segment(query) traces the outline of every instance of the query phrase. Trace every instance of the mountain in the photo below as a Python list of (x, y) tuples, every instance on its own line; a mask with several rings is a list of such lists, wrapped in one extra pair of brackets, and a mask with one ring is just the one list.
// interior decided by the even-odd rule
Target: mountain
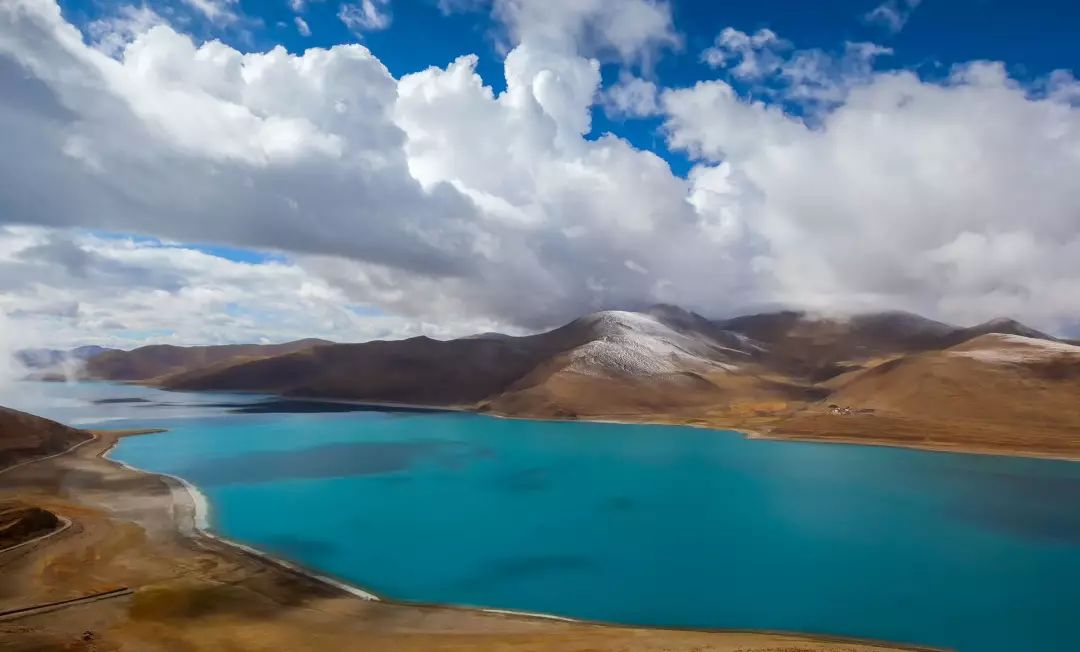
[(657, 306), (642, 312), (604, 311), (587, 315), (552, 331), (524, 337), (486, 335), (442, 342), (422, 337), (405, 340), (330, 345), (254, 361), (240, 361), (176, 374), (158, 379), (163, 388), (183, 390), (251, 390), (297, 396), (344, 398), (374, 402), (417, 403), (465, 407), (509, 415), (542, 417), (643, 418), (661, 415), (696, 418), (707, 412), (753, 414), (760, 410), (790, 409), (794, 404), (820, 397), (820, 390), (789, 382), (768, 372), (755, 358), (759, 347), (741, 334), (723, 330), (702, 316), (670, 306)]
[(41, 348), (35, 349), (22, 349), (15, 353), (15, 359), (28, 369), (38, 370), (59, 368), (70, 362), (84, 362), (103, 353), (115, 350), (109, 348), (93, 345), (66, 350)]
[(484, 402), (482, 409), (521, 416), (633, 418), (648, 414), (702, 414), (705, 409), (726, 410), (734, 399), (742, 403), (783, 401), (802, 391), (780, 382), (771, 382), (760, 377), (763, 371), (755, 359), (756, 346), (739, 335), (724, 330), (700, 316), (668, 306), (658, 306), (641, 313), (610, 311), (591, 314), (567, 325), (564, 330), (580, 333), (573, 345), (548, 358), (504, 391)]
[(592, 314), (549, 332), (521, 337), (489, 335), (444, 341), (422, 337), (405, 340), (331, 345), (255, 361), (245, 361), (163, 377), (161, 385), (173, 389), (246, 389), (302, 396), (330, 396), (376, 401), (470, 405), (502, 394), (542, 384), (556, 374), (592, 377), (595, 381), (628, 380), (659, 382), (687, 373), (721, 372), (747, 356), (735, 336), (726, 339), (708, 331), (718, 331), (709, 321), (690, 313), (667, 310), (660, 314), (609, 311)]
[(857, 361), (942, 347), (943, 339), (956, 331), (955, 327), (910, 313), (897, 311), (872, 313), (843, 317), (815, 316), (805, 312), (786, 311), (746, 316), (717, 322), (720, 328), (742, 334), (760, 345), (762, 354), (770, 366), (791, 375), (814, 381), (823, 380), (848, 370)]
[(146, 347), (126, 354), (108, 353), (93, 358), (87, 367), (99, 374), (105, 365), (112, 378), (134, 379), (177, 390), (256, 391), (290, 396), (352, 399), (371, 402), (441, 405), (521, 417), (607, 419), (685, 423), (750, 430), (767, 436), (887, 443), (900, 445), (1080, 455), (1080, 414), (1075, 406), (1080, 349), (1010, 320), (997, 320), (965, 329), (899, 311), (836, 318), (789, 311), (715, 321), (671, 305), (659, 305), (640, 311), (603, 311), (589, 314), (551, 331), (520, 337), (488, 333), (445, 342), (424, 337), (343, 345), (308, 341), (270, 347)]
[(84, 373), (91, 378), (107, 380), (147, 381), (163, 376), (233, 362), (264, 358), (298, 351), (332, 343), (321, 339), (305, 339), (281, 344), (260, 345), (250, 344), (184, 347), (169, 345), (153, 345), (141, 347), (130, 351), (106, 351), (87, 360)]
[(360, 344), (330, 344), (252, 361), (239, 360), (206, 369), (178, 373), (161, 379), (161, 386), (171, 389), (253, 390), (295, 396), (314, 396), (362, 399), (371, 401), (449, 405), (471, 404), (498, 390), (532, 368), (548, 351), (546, 341), (536, 336), (529, 338), (471, 338), (443, 341), (420, 337), (396, 341), (378, 341)]
[(944, 339), (944, 345), (951, 346), (988, 334), (999, 334), (1014, 335), (1043, 340), (1056, 341), (1054, 337), (1025, 325), (1013, 319), (1007, 318), (996, 318), (969, 328), (958, 329), (948, 335)]
[[(829, 381), (834, 387), (825, 401), (776, 426), (777, 432), (790, 436), (859, 439), (871, 432), (876, 440), (909, 445), (954, 446), (967, 449), (993, 449), (1077, 455), (1080, 445), (1080, 346), (1017, 335), (992, 333), (979, 336), (949, 348), (900, 357)], [(853, 410), (853, 414), (839, 417), (829, 413), (828, 404)]]
[(73, 445), (91, 438), (88, 433), (68, 427), (53, 421), (0, 406), (0, 469), (27, 459), (61, 452)]

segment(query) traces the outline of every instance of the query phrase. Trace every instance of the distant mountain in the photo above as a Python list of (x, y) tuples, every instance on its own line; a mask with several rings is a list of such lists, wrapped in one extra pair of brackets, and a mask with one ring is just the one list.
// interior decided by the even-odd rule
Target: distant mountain
[(444, 405), (473, 403), (500, 389), (525, 373), (549, 352), (549, 344), (542, 338), (470, 338), (448, 341), (418, 337), (399, 341), (377, 341), (360, 344), (330, 344), (250, 361), (236, 360), (205, 369), (196, 369), (163, 377), (159, 384), (168, 389), (253, 390), (295, 396), (313, 396), (362, 399), (379, 402), (419, 403)]
[(668, 306), (658, 306), (641, 313), (609, 311), (588, 315), (562, 328), (580, 333), (574, 346), (558, 351), (501, 393), (485, 401), (481, 408), (501, 413), (545, 417), (602, 417), (633, 418), (648, 414), (660, 415), (699, 414), (706, 408), (733, 409), (737, 405), (785, 405), (790, 399), (806, 400), (814, 391), (763, 377), (764, 370), (756, 360), (757, 346), (741, 335), (724, 330), (698, 315)]
[(319, 339), (304, 339), (280, 344), (259, 345), (251, 344), (183, 347), (171, 345), (153, 345), (141, 347), (130, 351), (106, 351), (88, 359), (85, 368), (86, 375), (96, 379), (146, 381), (171, 374), (206, 368), (226, 363), (232, 363), (290, 353), (333, 343)]
[(73, 429), (53, 421), (0, 406), (0, 469), (25, 460), (60, 452), (75, 444), (90, 438), (89, 434), (84, 431)]
[(943, 338), (956, 331), (955, 327), (910, 313), (898, 311), (872, 313), (843, 317), (814, 316), (803, 312), (785, 311), (740, 317), (718, 322), (719, 327), (742, 334), (761, 345), (763, 354), (769, 365), (786, 373), (816, 381), (825, 379), (847, 370), (853, 361), (943, 347)]
[(34, 349), (24, 349), (16, 352), (15, 357), (25, 368), (35, 370), (54, 369), (62, 366), (67, 363), (76, 362), (83, 362), (103, 353), (115, 350), (105, 347), (90, 345), (67, 350), (42, 348)]
[(289, 396), (352, 399), (359, 401), (452, 406), (513, 416), (664, 421), (742, 428), (777, 436), (872, 441), (941, 448), (952, 446), (1080, 455), (1080, 414), (1075, 406), (1080, 374), (1080, 349), (1010, 320), (996, 320), (965, 329), (904, 312), (885, 312), (831, 318), (791, 311), (713, 320), (668, 304), (639, 311), (603, 311), (589, 314), (551, 331), (523, 337), (487, 333), (446, 342), (422, 337), (343, 345), (309, 340), (273, 346), (193, 347), (146, 347), (129, 352), (108, 352), (92, 358), (86, 367), (98, 377), (139, 381), (179, 390), (259, 391)]
[(337, 397), (377, 402), (417, 403), (466, 406), (503, 413), (536, 416), (592, 416), (663, 410), (664, 406), (698, 406), (727, 400), (737, 386), (741, 396), (783, 401), (793, 394), (804, 400), (808, 391), (777, 381), (761, 381), (756, 374), (755, 347), (741, 334), (727, 332), (699, 315), (666, 305), (643, 312), (607, 311), (590, 314), (553, 331), (525, 337), (486, 336), (439, 342), (428, 338), (323, 346), (300, 352), (176, 374), (161, 379), (161, 385), (171, 389), (256, 390), (295, 396)]
[(336, 397), (380, 401), (469, 405), (509, 390), (517, 381), (540, 368), (566, 367), (572, 373), (608, 378), (653, 377), (678, 371), (712, 367), (740, 352), (688, 327), (672, 328), (659, 319), (644, 313), (604, 312), (590, 315), (547, 333), (522, 337), (484, 335), (443, 342), (424, 337), (405, 340), (332, 345), (255, 361), (244, 361), (176, 374), (162, 379), (162, 386), (178, 389), (251, 389), (295, 395)]
[(956, 345), (986, 334), (1008, 334), (1043, 340), (1056, 341), (1054, 337), (1025, 325), (1013, 319), (1007, 318), (996, 318), (969, 328), (958, 329), (948, 335), (944, 339), (944, 343), (948, 346)]

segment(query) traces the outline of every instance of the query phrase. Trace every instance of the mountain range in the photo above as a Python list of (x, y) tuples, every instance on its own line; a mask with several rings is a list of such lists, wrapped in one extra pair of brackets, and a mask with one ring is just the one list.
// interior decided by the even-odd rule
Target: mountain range
[(284, 344), (182, 347), (154, 345), (127, 351), (105, 351), (86, 359), (84, 374), (90, 378), (139, 382), (174, 390), (256, 391), (295, 397), (350, 399), (364, 402), (435, 405), (521, 417), (666, 422), (739, 429), (762, 436), (1072, 456), (1080, 450), (1080, 347), (1005, 318), (960, 328), (905, 312), (884, 312), (839, 318), (789, 311), (713, 320), (668, 304), (640, 311), (605, 311), (589, 314), (554, 330), (520, 337), (491, 333), (445, 341), (424, 337), (350, 344), (305, 339)]

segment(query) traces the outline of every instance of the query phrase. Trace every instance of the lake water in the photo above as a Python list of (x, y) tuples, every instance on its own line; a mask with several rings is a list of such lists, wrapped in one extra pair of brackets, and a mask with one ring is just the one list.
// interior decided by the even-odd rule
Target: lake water
[[(106, 419), (109, 427), (162, 426), (169, 433), (124, 439), (111, 456), (136, 467), (183, 476), (208, 496), (213, 531), (393, 598), (524, 610), (632, 624), (816, 632), (951, 647), (965, 652), (1076, 651), (1080, 641), (1080, 463), (852, 446), (745, 440), (740, 434), (687, 428), (508, 420), (458, 413), (310, 412), (320, 406), (276, 402), (256, 396), (168, 393), (137, 387), (93, 383), (73, 385), (26, 384), (0, 401), (80, 426)], [(117, 397), (139, 401), (97, 404)]]

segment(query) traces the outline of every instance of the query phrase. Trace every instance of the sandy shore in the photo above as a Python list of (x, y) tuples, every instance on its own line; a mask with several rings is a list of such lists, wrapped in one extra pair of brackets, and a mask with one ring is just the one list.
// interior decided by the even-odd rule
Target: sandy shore
[[(858, 415), (841, 417), (808, 410), (778, 417), (763, 417), (751, 420), (699, 415), (658, 414), (582, 415), (572, 418), (543, 415), (518, 415), (456, 407), (452, 410), (506, 419), (563, 422), (580, 422), (631, 425), (668, 425), (734, 432), (753, 440), (788, 441), (810, 443), (860, 445), (928, 451), (1071, 461), (1080, 461), (1080, 455), (1073, 452), (1036, 449), (1010, 440), (1016, 431), (1007, 429), (986, 429), (983, 424), (959, 423), (924, 423), (913, 419), (897, 428), (897, 415), (876, 416)], [(938, 431), (939, 437), (926, 436), (927, 425), (931, 432)], [(807, 428), (803, 422), (817, 421)]]
[(98, 432), (94, 440), (55, 457), (20, 466), (0, 477), (0, 500), (13, 498), (48, 509), (72, 523), (62, 532), (0, 555), (0, 612), (112, 591), (102, 600), (74, 603), (51, 612), (0, 618), (0, 650), (394, 650), (398, 651), (535, 650), (758, 652), (883, 652), (918, 649), (863, 642), (819, 639), (776, 633), (687, 631), (618, 627), (458, 608), (402, 604), (356, 596), (337, 583), (206, 534), (196, 524), (199, 514), (194, 496), (178, 480), (134, 470), (104, 458), (119, 435)]

